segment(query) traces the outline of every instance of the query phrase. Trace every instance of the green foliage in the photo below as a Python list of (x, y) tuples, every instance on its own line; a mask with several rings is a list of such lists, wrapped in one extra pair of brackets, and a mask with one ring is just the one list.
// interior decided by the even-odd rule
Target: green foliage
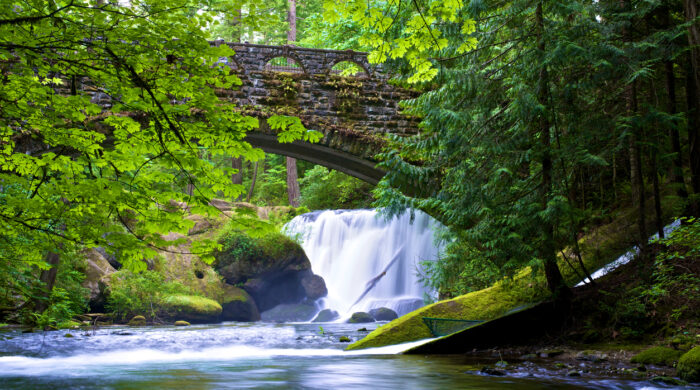
[(368, 56), (370, 63), (382, 63), (390, 59), (404, 59), (408, 64), (408, 82), (415, 83), (430, 81), (438, 74), (438, 69), (431, 60), (442, 55), (454, 36), (448, 35), (447, 30), (457, 30), (456, 37), (462, 41), (457, 48), (457, 52), (462, 54), (473, 49), (478, 41), (470, 35), (475, 31), (475, 22), (464, 13), (465, 4), (461, 1), (425, 1), (421, 2), (381, 1), (365, 1), (354, 0), (339, 3), (330, 1), (324, 1), (324, 18), (330, 23), (347, 24), (349, 20), (360, 26), (358, 44), (371, 49)]
[[(218, 194), (235, 199), (244, 189), (230, 183), (230, 168), (216, 167), (201, 156), (201, 147), (211, 156), (241, 156), (252, 161), (262, 157), (262, 152), (241, 141), (246, 131), (258, 127), (257, 119), (241, 115), (232, 104), (218, 100), (213, 88), (236, 88), (242, 82), (217, 60), (233, 54), (227, 46), (210, 47), (203, 28), (215, 22), (207, 2), (184, 0), (121, 2), (107, 2), (100, 6), (89, 0), (76, 0), (59, 6), (39, 0), (10, 2), (0, 9), (0, 65), (4, 79), (0, 91), (0, 205), (0, 217), (4, 226), (0, 239), (8, 243), (0, 253), (3, 262), (21, 262), (39, 266), (45, 252), (68, 254), (87, 246), (101, 246), (118, 255), (126, 268), (143, 269), (141, 259), (155, 256), (155, 249), (172, 245), (161, 237), (166, 232), (185, 232), (192, 224), (182, 218), (184, 210), (164, 208), (173, 201), (189, 203), (191, 212), (204, 214), (216, 212), (207, 203)], [(300, 137), (312, 141), (317, 135), (304, 129), (297, 118), (275, 117), (268, 119), (285, 143)], [(94, 90), (110, 103), (108, 110), (95, 103), (87, 90)], [(214, 243), (201, 241), (198, 250), (206, 254)]]
[(700, 307), (700, 269), (698, 269), (698, 259), (700, 259), (700, 220), (693, 218), (684, 218), (680, 227), (675, 230), (664, 239), (657, 241), (665, 247), (657, 253), (654, 263), (651, 276), (652, 282), (649, 286), (645, 286), (638, 291), (647, 304), (655, 308), (659, 306), (671, 308), (669, 315), (672, 320), (676, 321), (682, 318), (692, 317)]
[(317, 166), (307, 171), (300, 181), (301, 195), (300, 203), (307, 208), (312, 210), (335, 209), (347, 209), (368, 208), (371, 204), (371, 186), (360, 180), (341, 173), (321, 166)]
[(52, 289), (47, 305), (47, 309), (41, 313), (31, 312), (33, 319), (32, 323), (41, 329), (47, 329), (51, 328), (56, 329), (64, 327), (63, 324), (69, 323), (74, 316), (83, 313), (85, 307), (78, 307), (75, 301), (75, 297), (70, 294), (63, 288), (56, 286)]
[(166, 281), (162, 274), (154, 271), (146, 271), (135, 273), (127, 269), (123, 269), (111, 275), (107, 306), (109, 310), (113, 311), (118, 318), (127, 319), (135, 315), (142, 315), (150, 319), (155, 318), (165, 299), (172, 295), (196, 295), (196, 292), (176, 281)]

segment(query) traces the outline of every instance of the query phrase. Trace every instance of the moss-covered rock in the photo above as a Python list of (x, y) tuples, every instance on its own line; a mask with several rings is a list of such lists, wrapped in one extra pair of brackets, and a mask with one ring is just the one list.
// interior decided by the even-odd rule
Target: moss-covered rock
[(351, 323), (364, 323), (375, 322), (375, 320), (373, 316), (368, 313), (364, 312), (357, 312), (352, 314), (351, 318), (346, 322)]
[(678, 375), (684, 380), (691, 382), (700, 382), (700, 346), (697, 346), (692, 349), (686, 353), (682, 355), (678, 361), (677, 368)]
[(242, 233), (232, 232), (221, 237), (219, 241), (223, 246), (222, 250), (215, 253), (216, 260), (213, 267), (224, 277), (229, 284), (235, 285), (241, 283), (245, 283), (248, 279), (255, 278), (284, 271), (300, 271), (310, 269), (310, 263), (300, 245), (281, 233), (277, 232), (271, 232), (260, 237), (252, 237)]
[(502, 282), (486, 289), (474, 292), (451, 299), (437, 302), (414, 311), (396, 319), (376, 329), (364, 338), (350, 345), (347, 349), (352, 350), (390, 345), (408, 342), (426, 338), (434, 337), (430, 330), (423, 321), (421, 317), (445, 318), (475, 320), (487, 320), (495, 318), (513, 308), (539, 300), (546, 296), (546, 291), (527, 281), (528, 276), (522, 275), (508, 284)]
[(385, 307), (380, 308), (372, 309), (368, 313), (377, 321), (391, 321), (399, 317), (396, 312), (390, 309)]
[(140, 315), (137, 315), (133, 317), (132, 318), (128, 323), (129, 326), (145, 326), (146, 324), (146, 320), (144, 316)]
[(179, 321), (175, 321), (174, 326), (188, 326), (192, 325), (190, 323), (186, 321), (178, 320)]
[(222, 250), (214, 253), (215, 258), (214, 267), (230, 285), (241, 285), (254, 299), (259, 310), (263, 312), (280, 304), (292, 304), (297, 303), (309, 297), (302, 283), (303, 279), (312, 275), (310, 262), (300, 245), (281, 233), (274, 231), (268, 232), (260, 237), (252, 237), (237, 231), (227, 231), (220, 237), (219, 241), (222, 245)]
[(220, 301), (222, 308), (222, 320), (227, 321), (251, 322), (260, 320), (260, 313), (253, 298), (244, 290), (236, 287), (225, 284), (223, 287), (223, 295)]
[(340, 317), (338, 312), (330, 309), (322, 309), (313, 320), (312, 322), (330, 322), (335, 320), (339, 318)]
[(351, 342), (352, 340), (347, 336), (342, 336), (339, 338), (339, 342), (345, 343), (346, 342)]
[(671, 366), (678, 360), (682, 353), (682, 352), (668, 347), (660, 346), (656, 346), (643, 351), (631, 358), (631, 362), (638, 364), (647, 364)]
[(207, 298), (197, 296), (185, 295), (171, 295), (163, 299), (162, 306), (159, 311), (160, 317), (168, 321), (177, 320), (183, 320), (194, 323), (208, 323), (219, 322), (222, 311), (221, 305), (215, 301)]

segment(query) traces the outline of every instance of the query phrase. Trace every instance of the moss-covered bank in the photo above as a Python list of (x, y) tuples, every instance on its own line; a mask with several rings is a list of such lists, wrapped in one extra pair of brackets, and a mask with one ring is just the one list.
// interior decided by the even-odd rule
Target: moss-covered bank
[(350, 350), (384, 346), (413, 341), (433, 336), (421, 317), (431, 317), (461, 319), (486, 320), (495, 318), (514, 308), (532, 303), (547, 296), (544, 290), (527, 281), (527, 277), (523, 275), (510, 282), (501, 282), (489, 288), (471, 293), (455, 298), (431, 304), (394, 320), (389, 323), (378, 328), (366, 337), (350, 345), (347, 349)]

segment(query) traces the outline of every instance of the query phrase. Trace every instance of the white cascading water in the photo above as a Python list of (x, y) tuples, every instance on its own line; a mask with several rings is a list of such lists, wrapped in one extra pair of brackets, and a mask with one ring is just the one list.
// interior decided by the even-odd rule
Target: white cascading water
[[(425, 296), (433, 297), (435, 293), (424, 287), (419, 278), (420, 262), (437, 259), (438, 249), (434, 242), (433, 230), (439, 224), (424, 212), (416, 211), (412, 222), (409, 211), (387, 221), (374, 210), (328, 210), (310, 213), (295, 217), (285, 228), (288, 235), (302, 239), (302, 247), (310, 260), (313, 272), (324, 278), (328, 291), (328, 296), (320, 301), (321, 308), (328, 308), (339, 312), (342, 318), (348, 318), (353, 312), (364, 311), (386, 306), (402, 315), (423, 306)], [(370, 283), (376, 279), (374, 287), (363, 295)]]

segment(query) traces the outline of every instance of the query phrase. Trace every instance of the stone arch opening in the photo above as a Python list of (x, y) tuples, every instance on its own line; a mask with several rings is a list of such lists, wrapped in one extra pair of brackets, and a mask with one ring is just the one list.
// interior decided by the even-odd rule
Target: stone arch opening
[(268, 60), (265, 64), (263, 70), (266, 71), (282, 72), (291, 73), (306, 73), (304, 68), (298, 60), (292, 57), (288, 56), (277, 56)]
[(345, 77), (369, 77), (369, 73), (367, 69), (361, 64), (351, 60), (343, 59), (337, 61), (333, 63), (328, 73), (332, 75), (337, 75)]

